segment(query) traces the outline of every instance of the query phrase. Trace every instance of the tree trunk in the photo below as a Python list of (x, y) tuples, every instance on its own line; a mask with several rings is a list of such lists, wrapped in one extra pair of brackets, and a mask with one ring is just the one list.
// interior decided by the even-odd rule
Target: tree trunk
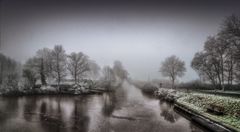
[(221, 76), (219, 72), (218, 71), (217, 75), (219, 83), (220, 88), (222, 89), (222, 85)]
[(234, 64), (233, 59), (231, 55), (231, 62), (230, 75), (230, 85), (232, 85), (233, 79), (233, 62)]
[(57, 75), (58, 81), (57, 79), (58, 83), (58, 89), (61, 93), (60, 84), (61, 79), (60, 74), (59, 61), (57, 61)]
[(172, 89), (176, 88), (175, 87), (175, 80), (176, 79), (172, 78)]
[(0, 84), (2, 84), (2, 80), (3, 76), (2, 71), (3, 73), (2, 66), (2, 62), (0, 62)]
[(74, 77), (74, 81), (76, 85), (77, 83), (77, 76), (75, 72)]
[(224, 65), (223, 67), (224, 63), (223, 65), (224, 61), (223, 63), (223, 57), (221, 55), (221, 79), (222, 85), (221, 85), (223, 92), (225, 90), (224, 83)]
[(46, 84), (46, 79), (44, 71), (44, 67), (43, 58), (41, 58), (41, 62), (40, 71), (41, 81), (42, 85), (46, 85), (47, 83)]

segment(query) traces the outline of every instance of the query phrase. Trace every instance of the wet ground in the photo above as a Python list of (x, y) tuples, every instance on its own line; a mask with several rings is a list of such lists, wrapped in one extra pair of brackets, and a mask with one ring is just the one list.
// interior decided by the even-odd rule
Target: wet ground
[(138, 89), (131, 85), (124, 83), (122, 87), (118, 88), (115, 93), (106, 93), (102, 95), (67, 96), (37, 96), (15, 97), (0, 97), (0, 132), (73, 132), (202, 132), (202, 130), (180, 115), (175, 112), (170, 104), (160, 101), (159, 100), (145, 95)]

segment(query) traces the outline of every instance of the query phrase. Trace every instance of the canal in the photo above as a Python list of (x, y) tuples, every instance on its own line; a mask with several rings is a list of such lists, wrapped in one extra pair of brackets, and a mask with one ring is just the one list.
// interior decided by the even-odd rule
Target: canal
[(101, 95), (91, 95), (69, 96), (64, 95), (54, 96), (35, 96), (13, 97), (0, 97), (0, 131), (3, 132), (74, 132), (204, 132), (202, 130), (185, 118), (174, 111), (172, 105), (154, 98), (147, 96), (134, 86), (125, 82), (125, 83), (114, 92), (110, 93), (105, 93)]

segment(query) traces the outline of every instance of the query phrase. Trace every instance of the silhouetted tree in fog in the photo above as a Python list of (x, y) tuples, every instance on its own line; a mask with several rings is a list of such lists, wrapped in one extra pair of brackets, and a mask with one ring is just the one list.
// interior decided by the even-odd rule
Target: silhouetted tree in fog
[(184, 61), (182, 61), (177, 57), (174, 55), (172, 56), (171, 56), (165, 59), (165, 61), (163, 61), (160, 68), (160, 72), (161, 72), (163, 76), (168, 77), (171, 79), (172, 83), (172, 88), (176, 87), (175, 86), (175, 82), (177, 78), (178, 77), (182, 77), (184, 74), (186, 70)]
[(93, 79), (97, 79), (99, 77), (101, 68), (100, 67), (95, 61), (91, 60), (90, 59), (88, 63), (89, 67), (90, 70), (86, 73), (89, 78)]
[(39, 67), (38, 63), (39, 59), (35, 57), (31, 58), (29, 58), (26, 62), (23, 68), (23, 77), (26, 79), (25, 82), (26, 87), (33, 87), (35, 84), (40, 75), (39, 72)]
[(199, 74), (200, 78), (203, 78), (205, 80), (209, 80), (213, 85), (215, 87), (217, 83), (217, 73), (215, 69), (215, 66), (211, 63), (214, 63), (211, 61), (213, 61), (212, 59), (210, 60), (207, 59), (209, 58), (207, 54), (203, 52), (197, 52), (194, 57), (191, 63), (191, 67)]
[(77, 83), (81, 80), (80, 79), (85, 75), (83, 74), (90, 70), (89, 63), (88, 63), (89, 61), (87, 56), (81, 52), (77, 53), (73, 52), (74, 53), (70, 53), (72, 54), (68, 56), (68, 70), (69, 70), (71, 75), (73, 78), (75, 83)]
[(51, 78), (52, 76), (53, 67), (52, 64), (53, 66), (52, 57), (52, 50), (47, 48), (43, 48), (43, 49), (38, 50), (36, 54), (37, 59), (38, 57), (39, 72), (41, 81), (43, 85), (46, 85), (47, 84), (47, 80)]
[(117, 76), (122, 80), (127, 79), (128, 75), (128, 73), (122, 65), (123, 64), (119, 61), (115, 61), (114, 63), (113, 70), (116, 76)]
[(222, 90), (226, 89), (224, 88), (226, 80), (230, 86), (231, 85), (233, 80), (233, 69), (236, 64), (235, 60), (233, 59), (233, 55), (234, 49), (231, 44), (230, 44), (222, 37), (217, 36), (213, 37), (208, 37), (208, 38), (204, 45), (204, 50), (201, 52), (196, 53), (192, 61), (191, 65), (194, 70), (198, 72), (198, 74), (203, 76), (213, 84), (213, 86), (219, 86)]
[(20, 63), (19, 63), (12, 59), (7, 57), (4, 55), (0, 53), (0, 88), (2, 88), (4, 89), (0, 91), (8, 91), (6, 92), (13, 90), (17, 90), (18, 88), (18, 84), (20, 77), (20, 67), (21, 67)]
[(192, 68), (198, 72), (198, 74), (203, 76), (208, 80), (215, 86), (220, 86), (221, 90), (225, 90), (225, 86), (226, 84), (230, 86), (232, 85), (234, 80), (239, 81), (240, 81), (240, 46), (240, 18), (234, 15), (233, 15), (226, 18), (222, 26), (220, 31), (217, 35), (208, 37), (206, 42), (205, 42), (203, 51), (196, 53), (193, 59), (191, 64)]
[(67, 69), (67, 57), (65, 53), (65, 51), (61, 45), (55, 45), (55, 46), (52, 52), (53, 70), (52, 68), (53, 72), (53, 75), (57, 82), (58, 86), (60, 85), (61, 81), (63, 81), (63, 80), (67, 74), (66, 75)]
[(228, 53), (230, 54), (228, 55), (230, 60), (229, 59), (228, 65), (230, 65), (229, 70), (230, 78), (228, 79), (234, 79), (234, 77), (236, 81), (240, 82), (240, 17), (235, 15), (230, 15), (232, 16), (227, 17), (223, 23), (223, 24), (219, 33), (218, 34), (220, 38), (224, 39), (226, 44), (230, 45), (228, 49), (230, 49)]
[[(24, 77), (29, 81), (30, 80), (35, 80), (34, 78), (29, 78), (32, 77), (37, 76), (37, 79), (40, 79), (42, 85), (46, 85), (47, 83), (47, 79), (49, 79), (52, 75), (52, 52), (51, 50), (47, 48), (44, 48), (37, 51), (35, 56), (32, 58), (28, 59), (24, 66), (23, 73), (24, 73)], [(37, 75), (34, 75), (35, 74)], [(30, 81), (31, 82), (33, 81)]]
[(109, 88), (110, 88), (112, 83), (115, 82), (116, 78), (114, 72), (112, 68), (108, 66), (105, 66), (102, 71), (103, 73), (103, 80), (105, 84), (106, 87)]

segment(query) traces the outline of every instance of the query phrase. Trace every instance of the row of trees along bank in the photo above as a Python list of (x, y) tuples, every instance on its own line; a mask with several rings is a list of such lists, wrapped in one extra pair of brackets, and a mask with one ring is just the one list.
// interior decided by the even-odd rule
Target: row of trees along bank
[(204, 49), (201, 51), (196, 53), (192, 61), (191, 65), (193, 69), (197, 72), (201, 79), (202, 80), (209, 82), (215, 87), (219, 87), (223, 90), (225, 90), (225, 85), (231, 86), (235, 83), (239, 83), (240, 81), (240, 17), (236, 16), (237, 15), (233, 15), (228, 17), (227, 17), (221, 26), (220, 30), (216, 35), (208, 37), (204, 45)]
[[(221, 26), (220, 30), (217, 34), (213, 36), (209, 36), (204, 44), (204, 49), (201, 51), (196, 53), (191, 63), (191, 67), (197, 72), (199, 76), (201, 81), (207, 82), (207, 84), (211, 83), (211, 87), (218, 88), (225, 90), (225, 86), (232, 87), (239, 83), (240, 83), (240, 17), (236, 16), (237, 15), (233, 15), (226, 18)], [(172, 83), (172, 88), (174, 88), (177, 77), (182, 77), (186, 71), (185, 64), (184, 62), (174, 55), (165, 59), (161, 64), (160, 71), (164, 77), (169, 77)]]
[(110, 86), (117, 81), (121, 83), (122, 80), (126, 79), (128, 74), (122, 65), (121, 61), (115, 61), (113, 67), (108, 66), (104, 66), (102, 70), (102, 75), (100, 72), (100, 66), (92, 60), (90, 60), (88, 56), (81, 52), (77, 53), (73, 52), (69, 55), (66, 54), (65, 51), (61, 45), (57, 45), (52, 49), (44, 48), (37, 51), (35, 56), (27, 60), (24, 66), (23, 71), (23, 77), (26, 78), (27, 83), (31, 87), (35, 85), (37, 80), (40, 80), (42, 85), (47, 85), (47, 83), (51, 83), (56, 82), (58, 86), (64, 81), (67, 76), (70, 76), (73, 80), (75, 84), (79, 83), (83, 78), (87, 78), (93, 80), (98, 79), (104, 87)]
[[(51, 85), (53, 86), (57, 86), (57, 91), (61, 92), (60, 85), (71, 85), (80, 84), (85, 80), (83, 79), (88, 79), (90, 81), (84, 81), (89, 83), (94, 82), (95, 86), (101, 87), (110, 90), (112, 87), (121, 85), (124, 80), (128, 78), (128, 73), (125, 69), (120, 61), (115, 61), (112, 67), (108, 66), (104, 66), (101, 73), (101, 68), (95, 61), (91, 60), (88, 56), (81, 52), (73, 52), (67, 55), (64, 49), (61, 45), (55, 45), (53, 49), (45, 48), (38, 50), (35, 55), (27, 60), (24, 65), (22, 65), (14, 60), (0, 53), (0, 94), (20, 94), (25, 93), (30, 94), (34, 94), (34, 89), (37, 86), (47, 86)], [(43, 91), (43, 93), (48, 91)]]
[(92, 76), (97, 76), (98, 72), (100, 68), (94, 61), (90, 60), (88, 56), (81, 52), (77, 53), (74, 52), (69, 55), (66, 54), (65, 51), (61, 45), (54, 45), (56, 46), (52, 49), (44, 48), (37, 51), (35, 56), (27, 60), (23, 67), (23, 76), (26, 80), (25, 84), (26, 84), (30, 87), (34, 86), (35, 85), (37, 80), (40, 80), (42, 85), (46, 85), (50, 83), (56, 82), (59, 87), (61, 81), (62, 83), (69, 74), (74, 81), (74, 83), (79, 83), (81, 79), (85, 76), (94, 75)]
[(10, 58), (5, 56), (4, 55), (0, 53), (0, 94), (2, 90), (4, 92), (12, 91), (16, 88), (18, 84), (18, 80), (20, 79), (21, 75), (21, 64)]

